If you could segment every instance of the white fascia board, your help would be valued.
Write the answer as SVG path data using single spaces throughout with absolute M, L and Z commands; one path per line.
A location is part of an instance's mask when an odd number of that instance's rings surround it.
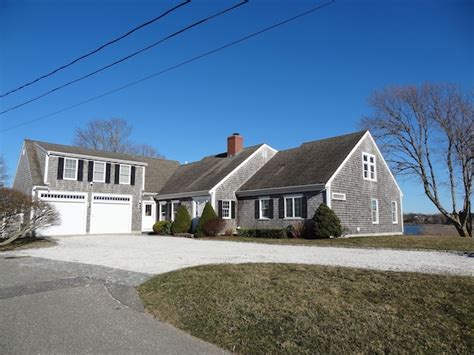
M 210 190 L 210 194 L 214 194 L 218 187 L 221 185 L 237 171 L 255 156 L 259 152 L 265 148 L 267 148 L 277 153 L 278 151 L 271 147 L 266 144 L 262 144 L 259 148 L 248 157 L 234 169 L 220 181 Z
M 309 185 L 286 186 L 280 187 L 264 188 L 252 190 L 239 191 L 235 192 L 238 197 L 243 197 L 258 196 L 272 194 L 279 194 L 290 193 L 288 194 L 297 193 L 311 191 L 319 191 L 325 188 L 325 184 L 307 184 Z
M 368 130 L 360 139 L 343 161 L 326 183 L 326 186 L 330 188 L 330 184 L 352 156 L 358 148 L 362 143 L 365 138 L 370 138 L 387 170 L 388 170 L 390 175 L 401 195 L 402 196 L 404 195 L 403 194 L 389 167 L 379 149 L 374 139 Z
M 184 198 L 188 198 L 206 196 L 210 196 L 210 191 L 206 190 L 201 191 L 187 192 L 163 194 L 155 194 L 155 199 L 159 201 L 159 200 L 163 200 Z
M 48 183 L 47 179 L 48 180 L 49 161 L 49 154 L 47 154 L 46 153 L 45 158 L 44 175 L 43 180 L 46 185 Z
M 148 163 L 136 161 L 126 160 L 96 156 L 77 154 L 68 153 L 55 151 L 47 151 L 47 153 L 51 155 L 69 157 L 83 159 L 99 161 L 110 162 L 114 162 L 123 164 L 132 165 L 146 166 L 149 164 Z

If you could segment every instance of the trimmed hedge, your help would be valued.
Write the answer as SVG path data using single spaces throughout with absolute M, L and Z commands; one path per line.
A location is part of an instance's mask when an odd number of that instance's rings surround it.
M 338 217 L 333 210 L 323 203 L 318 208 L 315 213 L 313 217 L 314 225 L 314 237 L 324 239 L 322 238 L 339 237 L 342 235 L 342 227 L 340 221 Z
M 172 223 L 171 227 L 171 231 L 173 235 L 181 233 L 188 233 L 191 227 L 191 218 L 188 212 L 186 207 L 182 204 L 178 209 L 176 215 L 175 221 Z
M 241 237 L 258 238 L 280 239 L 284 239 L 287 238 L 287 234 L 286 230 L 282 228 L 262 229 L 242 229 L 242 228 L 237 230 L 237 234 Z
M 171 223 L 168 221 L 158 221 L 160 222 L 156 222 L 153 226 L 153 230 L 155 234 L 160 235 L 171 235 Z
M 217 218 L 213 218 L 206 221 L 203 226 L 203 230 L 206 236 L 209 237 L 214 237 L 221 233 L 224 228 L 226 224 L 225 220 L 221 219 L 223 218 L 215 217 Z
M 195 235 L 197 237 L 202 237 L 206 236 L 206 234 L 204 230 L 204 225 L 208 220 L 217 218 L 218 217 L 215 211 L 210 203 L 208 201 L 205 206 L 202 213 L 198 223 Z

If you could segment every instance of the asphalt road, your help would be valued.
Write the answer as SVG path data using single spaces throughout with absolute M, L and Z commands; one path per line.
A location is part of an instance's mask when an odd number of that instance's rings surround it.
M 137 285 L 147 279 L 150 275 L 130 272 L 105 267 L 27 257 L 8 257 L 0 254 L 0 354 L 76 354 L 80 353 L 149 354 L 204 354 L 224 353 L 221 349 L 191 336 L 167 324 L 158 321 L 143 311 L 143 307 L 133 286 Z

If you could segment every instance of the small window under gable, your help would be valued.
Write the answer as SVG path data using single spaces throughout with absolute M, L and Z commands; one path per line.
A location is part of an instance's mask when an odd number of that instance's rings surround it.
M 376 160 L 375 155 L 367 153 L 362 153 L 363 167 L 363 178 L 367 180 L 375 181 L 377 180 L 376 171 Z
M 371 213 L 372 223 L 374 224 L 378 224 L 379 222 L 379 215 L 378 200 L 374 198 L 372 198 L 371 201 Z
M 391 204 L 391 213 L 392 223 L 394 224 L 398 224 L 398 210 L 397 201 L 392 201 Z

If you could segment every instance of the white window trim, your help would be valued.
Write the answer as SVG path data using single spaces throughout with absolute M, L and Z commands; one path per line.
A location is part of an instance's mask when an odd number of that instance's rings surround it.
M 391 210 L 391 216 L 392 224 L 398 224 L 398 205 L 397 201 L 391 201 L 390 208 L 391 206 L 390 212 Z M 395 207 L 395 221 L 393 218 L 393 204 Z
M 119 184 L 124 185 L 130 185 L 131 181 L 131 165 L 125 164 L 120 164 L 119 173 Z M 128 180 L 128 182 L 121 182 L 122 168 L 123 167 L 129 167 Z
M 346 199 L 346 195 L 345 193 L 341 193 L 333 192 L 332 195 L 332 200 L 336 200 L 345 201 Z M 339 195 L 340 197 L 337 196 Z
M 174 222 L 174 217 L 175 213 L 174 208 L 174 204 L 179 203 L 181 202 L 178 200 L 172 200 L 171 203 L 171 215 L 170 217 L 172 222 Z
M 299 198 L 303 198 L 303 195 L 301 194 L 297 195 L 287 195 L 283 197 L 284 201 L 284 219 L 287 220 L 301 220 L 304 218 L 302 217 L 294 217 L 295 213 L 295 206 L 294 199 Z M 287 214 L 287 208 L 286 204 L 287 204 L 286 200 L 287 198 L 291 198 L 293 199 L 292 210 L 293 217 L 288 217 Z
M 373 154 L 372 154 L 364 152 L 362 154 L 362 168 L 363 166 L 362 172 L 363 178 L 364 180 L 375 181 L 376 183 L 377 179 L 377 175 L 376 156 Z M 367 156 L 368 176 L 366 178 L 364 175 L 364 164 L 365 164 L 364 160 L 364 156 Z M 370 166 L 373 165 L 374 167 L 374 178 L 373 180 L 370 176 Z M 372 163 L 370 163 L 370 158 L 373 157 L 374 162 Z
M 143 204 L 143 216 L 146 217 L 152 217 L 153 215 L 153 202 L 149 201 L 144 201 Z M 150 216 L 146 215 L 146 208 L 147 206 L 151 206 L 150 212 L 151 212 Z
M 379 224 L 379 206 L 378 199 L 374 198 L 371 198 L 371 202 L 370 207 L 371 216 L 372 224 Z M 373 217 L 373 213 L 372 204 L 374 200 L 376 203 L 376 220 L 374 221 Z
M 159 216 L 158 220 L 160 221 L 164 221 L 166 219 L 162 219 L 162 214 L 163 210 L 162 210 L 164 206 L 166 206 L 167 201 L 160 201 L 159 204 Z
M 94 161 L 93 164 L 93 182 L 105 182 L 106 170 L 106 163 L 104 162 Z M 103 171 L 103 180 L 96 180 L 95 177 L 96 167 L 98 164 L 102 164 L 104 168 Z
M 63 175 L 63 179 L 66 180 L 77 180 L 78 176 L 78 159 L 76 158 L 70 158 L 66 157 L 64 158 Z M 75 167 L 75 176 L 74 178 L 66 177 L 65 175 L 66 165 L 66 161 L 68 160 L 73 160 L 76 162 Z
M 262 220 L 270 220 L 270 218 L 268 217 L 263 217 L 262 212 L 262 201 L 270 201 L 270 197 L 263 197 L 259 198 L 259 219 Z
M 231 219 L 232 205 L 232 200 L 228 200 L 228 199 L 226 200 L 222 200 L 222 219 L 226 219 L 227 220 Z M 228 202 L 229 203 L 228 212 L 228 216 L 226 217 L 224 217 L 224 212 L 223 214 L 224 208 L 224 202 Z

